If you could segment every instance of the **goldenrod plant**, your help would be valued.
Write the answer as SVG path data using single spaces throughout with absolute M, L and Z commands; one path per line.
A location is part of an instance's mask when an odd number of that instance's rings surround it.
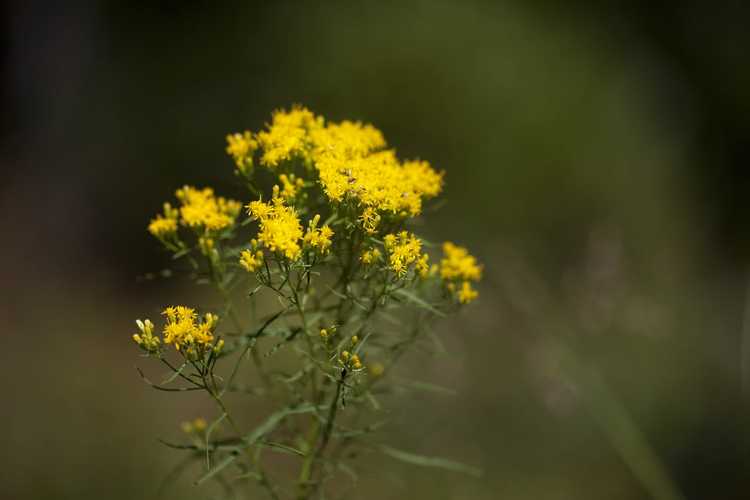
M 166 444 L 184 451 L 203 465 L 197 484 L 213 479 L 231 488 L 241 481 L 255 483 L 272 498 L 334 498 L 328 483 L 343 473 L 355 477 L 352 459 L 361 451 L 376 451 L 413 464 L 476 473 L 476 469 L 447 459 L 429 457 L 389 446 L 379 431 L 384 422 L 378 389 L 389 384 L 389 374 L 401 356 L 431 335 L 434 321 L 477 299 L 482 267 L 466 249 L 448 241 L 441 246 L 428 244 L 409 228 L 429 201 L 440 194 L 445 176 L 425 161 L 400 161 L 377 128 L 356 121 L 330 122 L 301 106 L 274 112 L 270 123 L 257 133 L 248 131 L 228 135 L 226 152 L 233 160 L 236 175 L 249 192 L 247 204 L 216 195 L 212 188 L 184 187 L 176 191 L 176 204 L 166 203 L 147 229 L 176 259 L 189 263 L 190 274 L 198 283 L 211 283 L 224 305 L 213 312 L 183 305 L 164 307 L 160 327 L 148 319 L 136 321 L 139 331 L 131 336 L 146 356 L 165 365 L 170 373 L 162 382 L 153 382 L 139 369 L 143 380 L 158 390 L 174 392 L 203 391 L 216 405 L 216 415 L 183 423 L 185 442 Z M 260 425 L 250 426 L 233 414 L 231 404 L 248 395 L 263 397 L 271 409 Z M 268 459 L 275 452 L 291 454 L 293 462 Z M 259 316 L 256 300 L 274 308 Z M 274 356 L 281 351 L 293 354 L 281 360 L 274 365 Z M 263 193 L 263 179 L 271 179 L 272 189 Z M 430 257 L 433 249 L 443 255 Z

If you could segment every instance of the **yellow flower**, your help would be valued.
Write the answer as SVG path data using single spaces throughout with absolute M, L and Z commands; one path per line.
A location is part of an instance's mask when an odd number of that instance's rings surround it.
M 359 370 L 363 368 L 363 366 L 360 359 L 358 355 L 355 354 L 351 356 L 351 358 L 350 363 L 352 368 L 355 370 Z
M 307 231 L 304 236 L 304 242 L 306 246 L 319 252 L 320 254 L 325 255 L 329 250 L 332 243 L 331 238 L 335 232 L 327 225 L 325 225 L 318 229 L 317 225 L 320 219 L 320 215 L 315 215 L 315 217 L 309 222 Z
M 456 245 L 450 242 L 444 242 L 443 249 L 444 256 L 440 264 L 439 270 L 441 277 L 446 284 L 448 291 L 456 295 L 460 303 L 465 304 L 470 302 L 478 297 L 478 293 L 471 285 L 471 280 L 476 282 L 481 279 L 482 269 L 477 262 L 475 257 L 469 254 L 467 249 Z M 457 282 L 462 282 L 458 291 L 456 286 Z
M 386 143 L 381 132 L 372 126 L 356 122 L 345 121 L 339 124 L 331 123 L 312 132 L 311 137 L 314 147 L 311 157 L 319 175 L 320 181 L 329 199 L 338 202 L 348 196 L 359 201 L 369 212 L 363 213 L 362 222 L 367 232 L 373 232 L 377 222 L 374 218 L 374 209 L 403 216 L 415 216 L 421 212 L 422 199 L 436 196 L 442 188 L 442 173 L 437 173 L 425 161 L 412 161 L 401 164 L 392 150 L 385 149 Z
M 288 201 L 294 199 L 297 195 L 300 189 L 304 186 L 304 182 L 302 178 L 297 178 L 293 173 L 288 176 L 285 174 L 280 174 L 279 179 L 282 184 L 283 189 L 281 191 L 280 195 Z
M 387 149 L 387 144 L 381 131 L 371 125 L 349 121 L 326 123 L 323 117 L 314 115 L 310 110 L 297 105 L 290 110 L 278 110 L 273 113 L 271 123 L 255 137 L 261 150 L 261 163 L 270 168 L 276 168 L 283 162 L 299 158 L 305 166 L 316 171 L 323 190 L 331 201 L 340 202 L 347 198 L 356 200 L 364 210 L 360 219 L 367 233 L 373 233 L 378 224 L 380 215 L 376 212 L 388 212 L 400 217 L 415 216 L 421 212 L 423 200 L 438 195 L 442 189 L 443 174 L 435 171 L 426 161 L 409 161 L 402 163 L 392 150 Z M 281 195 L 288 199 L 292 198 L 298 186 L 289 187 L 284 180 L 280 179 L 284 188 Z
M 181 203 L 180 212 L 182 224 L 195 229 L 203 229 L 211 231 L 218 231 L 233 225 L 241 209 L 241 204 L 237 201 L 215 196 L 211 187 L 200 190 L 190 186 L 184 186 L 175 193 Z
M 254 251 L 248 250 L 243 250 L 240 255 L 240 264 L 243 268 L 249 272 L 254 272 L 262 266 L 263 262 L 263 252 L 259 250 Z
M 168 203 L 164 203 L 164 215 L 158 214 L 155 218 L 151 220 L 148 229 L 149 233 L 160 239 L 165 239 L 176 234 L 178 226 L 179 211 L 175 209 Z
M 248 205 L 249 213 L 253 218 L 259 220 L 260 226 L 258 241 L 271 251 L 281 253 L 288 259 L 292 261 L 298 260 L 301 254 L 299 241 L 303 236 L 302 226 L 294 208 L 286 206 L 282 198 L 275 196 L 270 204 L 259 201 L 252 202 Z
M 257 140 L 263 151 L 261 158 L 261 164 L 271 168 L 277 167 L 281 162 L 297 158 L 305 160 L 309 157 L 310 145 L 309 133 L 322 126 L 322 117 L 317 117 L 309 110 L 300 106 L 294 106 L 290 111 L 278 110 L 273 113 L 272 123 L 266 126 L 266 130 L 257 133 Z
M 468 303 L 472 301 L 478 297 L 478 292 L 472 288 L 471 284 L 467 281 L 463 281 L 461 288 L 457 295 L 460 303 L 464 304 Z
M 417 260 L 415 264 L 415 268 L 419 276 L 424 279 L 428 277 L 430 271 L 430 267 L 428 263 L 429 255 L 425 253 L 420 256 Z
M 189 421 L 182 422 L 181 427 L 182 431 L 187 434 L 190 434 L 202 432 L 207 429 L 207 423 L 204 418 L 198 417 L 191 422 Z
M 421 266 L 424 264 L 426 257 L 421 254 L 421 242 L 415 235 L 411 234 L 406 231 L 402 231 L 397 235 L 391 234 L 384 236 L 384 244 L 388 257 L 389 268 L 400 277 L 404 277 L 407 274 L 409 266 L 417 261 L 419 264 L 418 271 L 422 273 Z
M 381 252 L 376 248 L 372 248 L 362 253 L 360 259 L 365 265 L 369 265 L 379 260 L 381 256 Z
M 167 322 L 163 330 L 164 344 L 174 344 L 177 350 L 186 353 L 202 353 L 214 340 L 213 332 L 218 321 L 218 316 L 207 312 L 202 321 L 198 317 L 194 309 L 183 306 L 173 306 L 165 309 L 162 314 L 166 317 Z
M 199 247 L 202 253 L 207 256 L 211 254 L 211 253 L 214 248 L 215 243 L 213 238 L 207 237 L 200 237 L 198 243 L 199 243 Z
M 371 207 L 367 207 L 361 214 L 358 219 L 362 225 L 363 229 L 369 234 L 375 233 L 377 227 L 381 219 L 380 215 L 379 215 L 375 209 Z
M 443 249 L 444 256 L 440 264 L 440 271 L 441 277 L 445 280 L 463 280 L 480 281 L 482 269 L 478 264 L 475 257 L 469 254 L 467 249 L 456 245 L 451 242 L 444 242 Z
M 234 159 L 237 168 L 240 172 L 245 174 L 249 173 L 253 165 L 252 155 L 258 146 L 257 142 L 253 139 L 251 132 L 246 131 L 241 134 L 240 133 L 230 134 L 226 136 L 227 144 L 226 152 Z

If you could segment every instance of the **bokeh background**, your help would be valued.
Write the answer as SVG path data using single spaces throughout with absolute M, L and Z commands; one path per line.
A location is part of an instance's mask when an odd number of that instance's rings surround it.
M 482 479 L 423 469 L 373 455 L 362 458 L 360 483 L 347 498 L 504 499 L 737 499 L 750 497 L 750 435 L 747 430 L 750 377 L 748 178 L 746 170 L 750 132 L 750 30 L 742 2 L 682 2 L 678 5 L 610 1 L 433 1 L 381 2 L 61 2 L 11 1 L 3 4 L 0 97 L 0 323 L 2 327 L 0 425 L 0 498 L 149 499 L 181 455 L 158 444 L 155 437 L 176 437 L 180 419 L 203 411 L 203 401 L 154 392 L 142 384 L 132 366 L 140 361 L 130 339 L 134 318 L 152 313 L 184 292 L 184 281 L 138 279 L 169 264 L 144 229 L 148 219 L 181 184 L 213 185 L 224 194 L 241 196 L 223 149 L 226 132 L 262 127 L 272 109 L 300 102 L 332 119 L 360 119 L 378 125 L 402 157 L 422 157 L 447 172 L 446 204 L 422 228 L 433 239 L 451 239 L 471 247 L 486 265 L 480 301 L 440 327 L 447 353 L 433 358 L 417 353 L 405 360 L 402 375 L 454 388 L 457 394 L 405 393 L 389 402 L 394 419 L 383 440 L 409 450 L 449 457 L 483 468 Z M 192 487 L 189 474 L 164 492 L 164 498 L 213 498 L 213 489 Z

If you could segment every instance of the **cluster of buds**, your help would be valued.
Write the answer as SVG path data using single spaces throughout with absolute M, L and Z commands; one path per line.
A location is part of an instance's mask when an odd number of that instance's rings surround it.
M 149 320 L 141 321 L 139 318 L 136 323 L 141 333 L 133 334 L 132 338 L 141 348 L 150 353 L 154 353 L 159 351 L 161 341 L 160 341 L 159 337 L 153 335 L 154 324 Z
M 187 434 L 197 434 L 201 433 L 205 431 L 207 427 L 207 423 L 204 418 L 198 417 L 192 421 L 188 421 L 182 422 L 181 427 L 182 431 Z

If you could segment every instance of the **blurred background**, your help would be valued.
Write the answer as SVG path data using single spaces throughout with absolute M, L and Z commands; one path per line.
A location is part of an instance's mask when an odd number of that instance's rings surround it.
M 360 461 L 361 481 L 348 498 L 503 499 L 748 499 L 750 363 L 748 176 L 745 172 L 750 132 L 750 32 L 742 2 L 683 2 L 674 7 L 646 2 L 445 1 L 391 2 L 5 2 L 2 7 L 0 103 L 0 224 L 0 319 L 2 326 L 0 498 L 150 499 L 181 454 L 160 445 L 155 438 L 178 436 L 180 419 L 201 414 L 204 401 L 150 391 L 132 367 L 140 361 L 130 338 L 134 318 L 150 315 L 185 292 L 183 281 L 138 279 L 169 264 L 145 229 L 148 220 L 181 184 L 214 185 L 223 195 L 242 196 L 223 148 L 226 132 L 260 128 L 274 108 L 301 103 L 333 120 L 356 119 L 376 124 L 402 157 L 421 157 L 447 172 L 446 205 L 421 228 L 432 239 L 450 239 L 470 247 L 486 265 L 480 300 L 440 327 L 448 353 L 434 358 L 417 353 L 404 361 L 403 374 L 456 389 L 457 395 L 411 392 L 389 401 L 395 419 L 382 439 L 412 451 L 449 457 L 483 468 L 481 479 L 414 467 L 372 455 Z M 163 498 L 213 498 L 214 490 L 193 487 L 190 473 L 166 490 Z

